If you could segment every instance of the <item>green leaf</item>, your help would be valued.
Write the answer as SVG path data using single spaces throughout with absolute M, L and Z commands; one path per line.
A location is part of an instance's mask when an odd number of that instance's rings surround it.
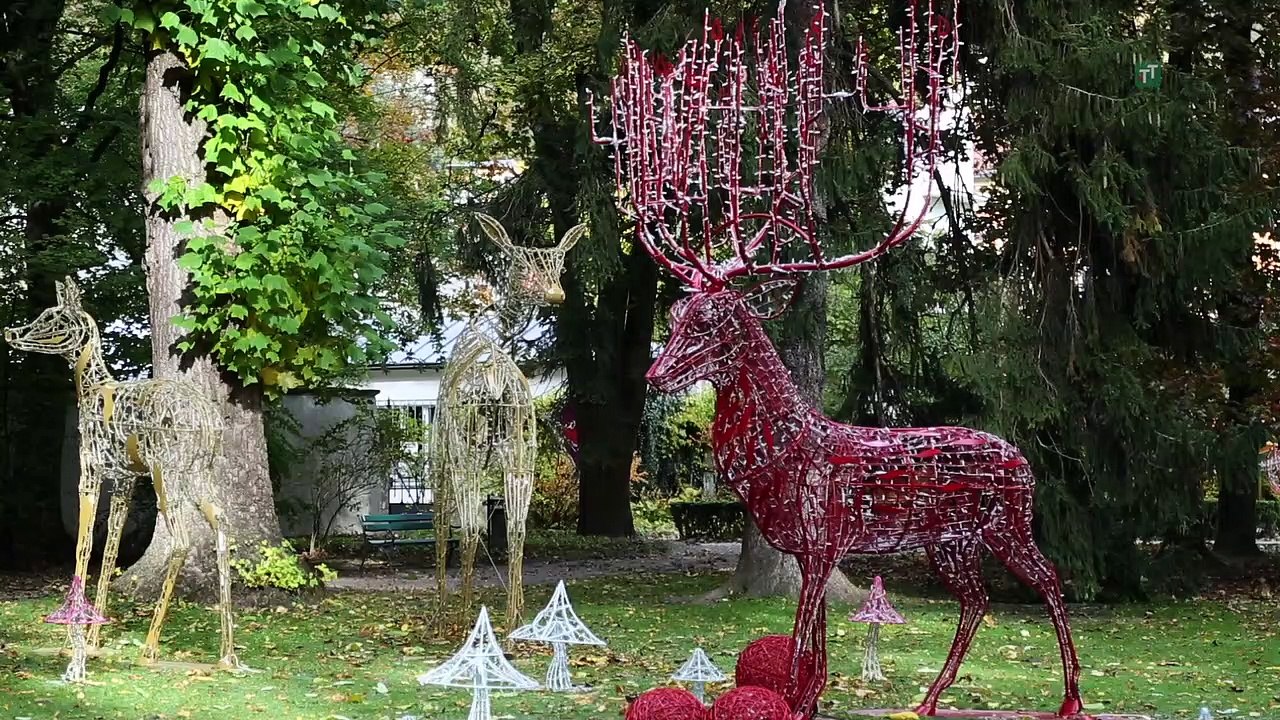
M 164 28 L 173 28 L 179 26 L 181 22 L 179 16 L 175 13 L 171 11 L 163 13 L 160 19 L 160 26 Z
M 237 28 L 234 34 L 237 39 L 244 41 L 250 41 L 257 37 L 257 33 L 252 26 L 246 24 Z
M 235 51 L 231 45 L 222 39 L 214 37 L 206 38 L 201 50 L 201 55 L 202 59 L 222 60 L 224 61 L 234 55 Z
M 267 12 L 264 6 L 255 0 L 236 0 L 235 5 L 237 13 L 243 16 L 250 17 L 259 17 L 266 14 Z
M 245 98 L 237 86 L 232 82 L 228 82 L 224 85 L 220 95 L 234 102 L 243 102 Z
M 181 27 L 176 35 L 176 39 L 180 46 L 185 47 L 195 47 L 198 43 L 199 39 L 197 33 L 193 28 L 185 25 Z

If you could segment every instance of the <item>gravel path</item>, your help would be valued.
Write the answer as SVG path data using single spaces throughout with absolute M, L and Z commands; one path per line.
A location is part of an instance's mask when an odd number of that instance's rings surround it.
M 552 561 L 530 560 L 525 563 L 524 574 L 526 585 L 550 584 L 562 579 L 580 579 L 637 574 L 668 574 L 694 572 L 730 571 L 736 566 L 740 543 L 691 543 L 671 542 L 663 553 L 623 559 L 583 559 Z M 343 591 L 390 591 L 413 590 L 429 591 L 435 589 L 435 570 L 369 564 L 362 573 L 357 564 L 341 569 L 339 578 L 327 584 L 328 589 Z M 505 585 L 507 570 L 506 565 L 492 565 L 487 558 L 477 559 L 477 585 L 491 587 Z M 459 581 L 457 568 L 450 568 L 449 578 L 451 586 L 456 587 Z

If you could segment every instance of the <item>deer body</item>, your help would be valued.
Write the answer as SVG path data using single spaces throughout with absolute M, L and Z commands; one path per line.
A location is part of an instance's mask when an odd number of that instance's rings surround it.
M 95 604 L 100 613 L 106 613 L 119 545 L 138 475 L 147 475 L 155 488 L 158 509 L 173 537 L 167 573 L 142 652 L 144 660 L 156 660 L 160 633 L 176 581 L 189 550 L 189 536 L 178 514 L 170 511 L 180 503 L 197 507 L 216 533 L 220 582 L 221 666 L 240 668 L 234 649 L 230 596 L 229 548 L 222 527 L 222 509 L 212 503 L 213 462 L 220 449 L 222 424 L 216 408 L 197 387 L 184 381 L 163 379 L 120 381 L 113 378 L 103 358 L 99 330 L 93 318 L 82 309 L 78 288 L 70 278 L 58 285 L 58 305 L 48 309 L 30 324 L 5 330 L 6 341 L 19 350 L 64 356 L 71 367 L 77 392 L 80 437 L 79 522 L 74 575 L 82 579 L 87 575 L 98 501 L 105 483 L 112 500 Z M 68 671 L 67 680 L 83 681 L 83 665 Z M 88 631 L 88 646 L 97 646 L 99 625 Z M 69 633 L 84 633 L 82 626 L 70 626 Z M 186 482 L 172 483 L 170 479 L 181 476 Z
M 849 553 L 874 554 L 924 548 L 945 583 L 961 603 L 961 619 L 951 652 L 917 712 L 933 715 L 942 692 L 951 685 L 989 603 L 981 576 L 981 551 L 986 548 L 1045 599 L 1060 642 L 1066 696 L 1060 714 L 1077 714 L 1082 707 L 1078 687 L 1079 668 L 1055 571 L 1035 545 L 1031 529 L 1034 479 L 1027 461 L 1014 446 L 992 434 L 960 427 L 892 429 L 849 426 L 826 418 L 800 397 L 779 357 L 742 295 L 729 289 L 695 293 L 673 307 L 672 337 L 646 376 L 660 390 L 674 392 L 705 379 L 716 389 L 716 413 L 711 432 L 717 470 L 748 508 L 766 542 L 798 559 L 803 578 L 794 634 L 796 648 L 789 699 L 797 711 L 811 716 L 826 680 L 825 586 L 839 559 Z

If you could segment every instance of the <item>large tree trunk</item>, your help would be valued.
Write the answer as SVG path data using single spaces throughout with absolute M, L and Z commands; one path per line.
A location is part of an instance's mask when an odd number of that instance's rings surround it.
M 1266 352 L 1259 347 L 1263 303 L 1266 284 L 1254 262 L 1251 249 L 1240 255 L 1243 288 L 1230 294 L 1223 310 L 1223 322 L 1240 334 L 1251 336 L 1243 348 L 1234 348 L 1224 370 L 1224 380 L 1227 387 L 1226 418 L 1228 422 L 1220 434 L 1218 529 L 1214 547 L 1216 552 L 1231 555 L 1255 555 L 1261 553 L 1256 541 L 1257 509 L 1260 481 L 1257 465 L 1257 451 L 1265 437 L 1265 429 L 1256 419 L 1254 408 L 1262 389 L 1259 370 L 1250 363 L 1250 352 Z M 1255 148 L 1262 143 L 1259 56 L 1259 50 L 1253 39 L 1255 16 L 1249 3 L 1236 0 L 1224 3 L 1227 20 L 1215 26 L 1223 52 L 1232 109 L 1228 136 L 1238 147 Z
M 657 291 L 657 267 L 641 249 L 633 247 L 620 274 L 597 300 L 593 322 L 584 323 L 585 293 L 576 276 L 566 281 L 566 291 L 575 309 L 566 308 L 564 328 L 576 334 L 576 342 L 595 345 L 595 363 L 584 362 L 584 355 L 567 364 L 572 398 L 577 412 L 580 450 L 579 535 L 634 536 L 634 520 L 631 510 L 631 469 L 647 391 L 645 375 L 649 365 Z
M 807 277 L 799 297 L 773 338 L 781 357 L 802 397 L 821 407 L 825 379 L 824 344 L 826 329 L 827 289 L 828 279 L 824 273 Z M 801 575 L 796 559 L 777 550 L 765 542 L 754 522 L 748 517 L 745 527 L 741 550 L 735 572 L 729 583 L 711 594 L 710 598 L 732 595 L 797 597 L 800 589 Z M 833 573 L 827 585 L 827 600 L 851 604 L 860 601 L 862 594 L 838 568 Z
M 257 387 L 246 387 L 224 375 L 208 356 L 179 353 L 176 346 L 181 333 L 169 320 L 180 312 L 188 275 L 176 264 L 185 244 L 174 224 L 184 218 L 163 212 L 155 204 L 156 196 L 148 191 L 146 268 L 150 307 L 154 376 L 160 378 L 182 378 L 195 384 L 219 406 L 225 426 L 222 451 L 215 464 L 214 502 L 225 510 L 225 529 L 233 547 L 245 554 L 264 542 L 278 545 L 282 540 L 268 473 L 261 395 Z M 180 176 L 197 183 L 205 177 L 199 148 L 206 135 L 206 125 L 182 110 L 189 73 L 183 61 L 171 51 L 153 52 L 148 60 L 146 83 L 141 101 L 141 134 L 144 189 L 154 180 Z M 216 595 L 217 575 L 213 532 L 196 508 L 176 504 L 172 510 L 191 529 L 191 553 L 177 586 L 183 596 L 206 598 Z M 118 582 L 126 592 L 141 600 L 158 596 L 170 550 L 170 535 L 163 519 L 158 519 L 153 540 L 146 553 Z M 177 486 L 189 480 L 177 476 L 170 481 Z

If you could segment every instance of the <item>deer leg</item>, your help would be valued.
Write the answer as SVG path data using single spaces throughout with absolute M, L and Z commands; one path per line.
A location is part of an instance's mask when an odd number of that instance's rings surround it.
M 793 651 L 791 677 L 788 686 L 788 700 L 793 711 L 806 718 L 812 717 L 817 712 L 817 702 L 827 680 L 826 635 L 826 586 L 834 567 L 834 562 L 821 558 L 802 558 L 801 563 L 802 581 L 793 636 Z
M 954 681 L 960 666 L 973 640 L 982 618 L 989 605 L 989 598 L 981 577 L 981 545 L 976 538 L 965 538 L 960 540 L 949 541 L 927 548 L 928 557 L 942 582 L 960 603 L 960 618 L 949 654 L 940 673 L 928 690 L 923 701 L 915 712 L 921 715 L 932 715 L 936 714 L 939 697 Z
M 1059 716 L 1072 716 L 1081 714 L 1083 707 L 1079 686 L 1080 667 L 1073 641 L 1066 608 L 1057 571 L 1036 545 L 1029 526 L 1021 523 L 1017 528 L 996 527 L 984 535 L 987 546 L 1023 583 L 1035 589 L 1045 603 L 1056 633 L 1063 668 L 1064 688 L 1064 700 L 1059 710 Z
M 95 603 L 100 613 L 107 615 L 110 584 L 114 576 L 123 529 L 131 507 L 134 489 L 133 478 L 115 478 L 112 490 L 110 513 L 108 523 L 108 529 L 98 581 Z M 88 630 L 86 641 L 88 648 L 95 649 L 99 646 L 101 625 L 93 625 Z
M 215 534 L 217 566 L 219 578 L 219 601 L 218 608 L 220 623 L 220 655 L 219 666 L 227 669 L 238 670 L 245 668 L 235 654 L 233 607 L 231 601 L 231 573 L 228 542 L 223 525 L 223 510 L 208 500 L 200 504 L 201 511 Z
M 161 472 L 153 467 L 152 475 L 157 494 L 157 506 L 164 519 L 170 535 L 170 549 L 167 571 L 155 609 L 150 627 L 143 646 L 142 656 L 143 662 L 154 662 L 158 657 L 159 637 L 178 576 L 189 552 L 190 542 L 185 522 L 169 508 Z

